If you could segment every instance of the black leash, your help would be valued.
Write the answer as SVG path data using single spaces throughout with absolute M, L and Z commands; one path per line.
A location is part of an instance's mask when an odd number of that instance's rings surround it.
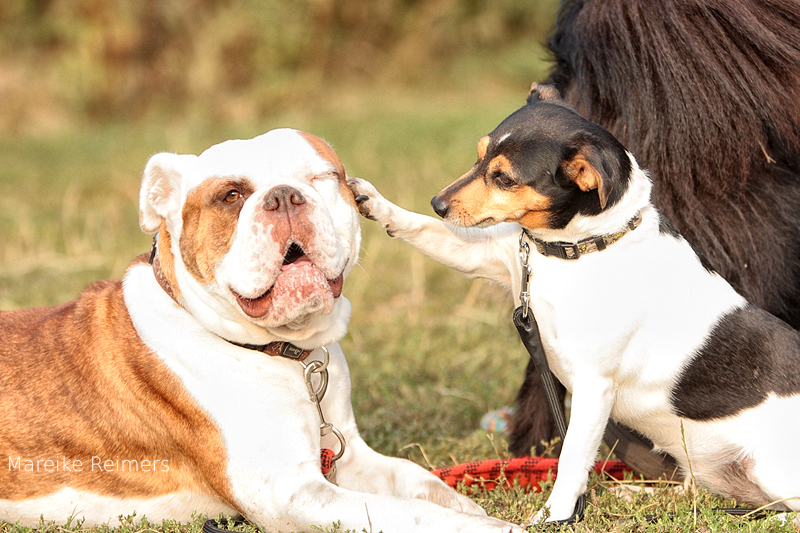
M 532 312 L 520 306 L 514 310 L 513 320 L 521 339 L 539 374 L 545 389 L 549 406 L 555 421 L 557 430 L 563 442 L 567 428 L 564 410 L 556 391 L 555 378 L 550 369 L 542 345 L 538 325 Z M 572 524 L 583 519 L 586 504 L 585 499 L 585 494 L 581 494 L 576 503 L 575 509 L 572 516 L 566 519 L 550 522 L 557 524 Z

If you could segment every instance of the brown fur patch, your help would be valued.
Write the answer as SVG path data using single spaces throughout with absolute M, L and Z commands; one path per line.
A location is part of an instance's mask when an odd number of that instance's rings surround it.
M 340 193 L 348 203 L 357 209 L 357 205 L 354 198 L 353 192 L 347 184 L 345 170 L 343 165 L 335 151 L 323 140 L 311 134 L 304 132 L 299 132 L 303 137 L 314 149 L 320 157 L 330 162 L 334 167 L 338 175 L 339 187 Z
M 529 102 L 531 99 L 546 100 L 554 100 L 556 101 L 561 100 L 561 95 L 554 85 L 545 85 L 534 83 L 530 86 L 529 97 Z
M 596 168 L 591 164 L 583 153 L 579 153 L 570 160 L 564 161 L 561 165 L 565 175 L 579 187 L 582 191 L 587 192 L 597 189 L 600 201 L 601 207 L 604 208 L 607 202 L 611 189 Z
M 516 221 L 523 227 L 530 230 L 541 228 L 550 228 L 550 211 L 545 209 L 543 210 L 531 210 L 526 213 L 517 220 Z
M 3 431 L 0 435 L 0 458 L 19 462 L 20 468 L 0 467 L 0 499 L 19 500 L 47 495 L 66 487 L 114 497 L 152 497 L 180 491 L 197 491 L 230 502 L 232 498 L 227 477 L 225 448 L 219 430 L 208 416 L 185 391 L 179 379 L 143 344 L 135 331 L 123 301 L 121 281 L 108 281 L 91 284 L 78 300 L 57 307 L 39 308 L 0 313 L 0 329 L 3 341 L 0 345 L 0 410 L 3 414 Z M 37 470 L 24 471 L 28 460 Z M 75 461 L 82 462 L 78 472 Z
M 579 153 L 569 161 L 565 161 L 562 165 L 565 175 L 579 187 L 582 191 L 587 192 L 599 188 L 602 182 L 600 175 L 583 155 Z
M 180 246 L 181 256 L 188 272 L 200 282 L 206 285 L 214 280 L 214 270 L 216 266 L 229 251 L 232 244 L 232 238 L 238 223 L 238 217 L 245 200 L 256 189 L 249 180 L 236 178 L 210 178 L 189 192 L 183 207 L 183 228 L 180 238 Z M 222 200 L 227 192 L 234 189 L 239 190 L 242 196 L 235 203 L 228 203 Z
M 749 465 L 749 461 L 746 457 L 743 462 L 732 462 L 722 465 L 716 473 L 717 477 L 705 481 L 719 493 L 735 499 L 741 502 L 758 506 L 770 503 L 772 499 L 763 492 L 749 477 L 747 473 L 747 469 Z M 780 509 L 788 509 L 782 505 L 776 507 L 772 506 L 769 508 Z

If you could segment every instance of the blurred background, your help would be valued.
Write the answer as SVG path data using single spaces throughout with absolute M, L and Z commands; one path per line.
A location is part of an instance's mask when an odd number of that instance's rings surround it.
M 300 128 L 325 138 L 337 151 L 350 174 L 370 179 L 387 197 L 409 209 L 432 215 L 429 198 L 473 165 L 477 140 L 524 103 L 531 82 L 545 79 L 549 66 L 544 42 L 559 9 L 557 0 L 140 0 L 3 0 L 0 4 L 0 310 L 64 303 L 77 297 L 83 287 L 95 280 L 121 277 L 134 256 L 149 250 L 151 238 L 138 228 L 138 188 L 142 170 L 150 155 L 162 151 L 197 153 L 228 138 L 247 138 L 277 127 Z M 356 415 L 367 442 L 383 453 L 408 457 L 430 467 L 505 454 L 503 438 L 478 430 L 479 418 L 488 410 L 511 403 L 522 379 L 526 357 L 510 321 L 512 299 L 503 289 L 466 278 L 431 261 L 389 237 L 373 223 L 365 220 L 360 267 L 346 281 L 344 291 L 355 307 L 349 335 L 342 341 L 351 365 Z
M 354 91 L 362 95 L 380 91 L 494 91 L 516 86 L 520 90 L 546 70 L 542 41 L 555 20 L 556 0 L 375 0 L 141 0 L 4 0 L 0 6 L 0 128 L 13 133 L 63 127 L 76 120 L 142 119 L 152 115 L 178 117 L 201 115 L 218 122 L 259 120 L 289 106 L 327 108 L 334 93 Z

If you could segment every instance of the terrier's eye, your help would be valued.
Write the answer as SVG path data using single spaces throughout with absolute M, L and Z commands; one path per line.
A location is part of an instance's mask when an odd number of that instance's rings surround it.
M 505 174 L 501 172 L 498 172 L 493 175 L 493 180 L 503 187 L 512 187 L 515 183 L 510 177 Z
M 237 201 L 241 198 L 241 193 L 236 190 L 232 190 L 228 192 L 224 198 L 224 201 L 228 203 L 233 203 Z

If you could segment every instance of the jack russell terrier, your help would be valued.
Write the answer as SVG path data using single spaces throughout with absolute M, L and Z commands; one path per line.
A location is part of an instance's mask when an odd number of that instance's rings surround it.
M 344 336 L 352 307 L 341 294 L 344 279 L 357 263 L 360 244 L 360 218 L 341 162 L 327 143 L 309 134 L 283 128 L 252 139 L 227 141 L 196 155 L 156 154 L 146 165 L 140 195 L 140 224 L 146 232 L 159 232 L 150 260 L 144 255 L 132 264 L 121 281 L 106 281 L 89 286 L 76 301 L 56 307 L 0 312 L 0 408 L 4 428 L 0 440 L 0 474 L 0 520 L 32 526 L 44 520 L 84 519 L 86 525 L 109 523 L 121 515 L 188 521 L 194 513 L 241 515 L 269 531 L 302 531 L 340 521 L 342 528 L 391 532 L 506 532 L 520 528 L 486 516 L 482 509 L 415 463 L 375 453 L 359 436 L 351 406 L 348 368 L 338 341 Z M 323 476 L 321 456 L 335 466 Z
M 533 85 L 527 103 L 478 142 L 478 159 L 472 169 L 433 198 L 432 206 L 445 222 L 404 210 L 385 199 L 366 180 L 349 181 L 362 214 L 381 223 L 388 231 L 434 259 L 469 276 L 485 278 L 504 285 L 517 295 L 522 285 L 521 246 L 530 246 L 530 308 L 536 317 L 549 367 L 572 394 L 571 418 L 560 457 L 559 472 L 552 493 L 534 520 L 565 520 L 572 515 L 577 499 L 587 488 L 587 473 L 594 460 L 609 417 L 636 430 L 677 459 L 687 479 L 691 472 L 698 484 L 743 502 L 800 511 L 800 335 L 784 323 L 746 301 L 706 264 L 650 203 L 651 182 L 646 172 L 609 132 L 583 118 L 561 100 L 554 87 Z

